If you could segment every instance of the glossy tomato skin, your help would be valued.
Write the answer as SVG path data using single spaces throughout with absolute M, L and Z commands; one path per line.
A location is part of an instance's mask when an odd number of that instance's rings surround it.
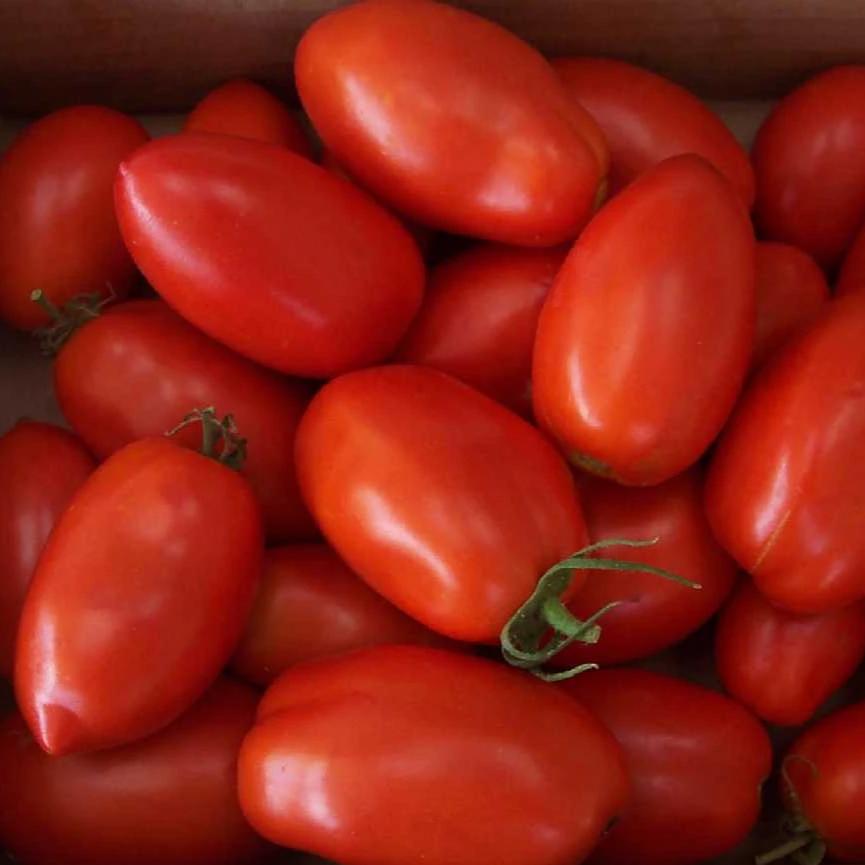
M 400 361 L 434 367 L 456 377 L 524 416 L 531 416 L 531 360 L 540 309 L 565 255 L 562 249 L 531 250 L 492 245 L 476 247 L 445 261 L 432 270 L 424 302 L 397 354 Z
M 0 584 L 0 675 L 9 678 L 12 673 L 17 625 L 24 599 L 42 549 L 52 529 L 74 493 L 95 468 L 95 461 L 78 439 L 67 431 L 50 424 L 30 421 L 20 421 L 0 438 Z
M 792 726 L 806 723 L 823 703 L 853 674 L 865 657 L 865 603 L 859 603 L 817 616 L 799 616 L 775 608 L 761 595 L 749 580 L 745 580 L 725 607 L 717 623 L 715 655 L 717 671 L 725 687 L 733 697 L 765 720 L 775 724 Z
M 430 628 L 449 637 L 469 642 L 496 643 L 504 625 L 533 591 L 539 578 L 551 565 L 586 545 L 586 532 L 572 478 L 566 465 L 541 433 L 514 414 L 461 382 L 431 368 L 393 365 L 352 373 L 328 383 L 314 398 L 298 429 L 296 454 L 298 475 L 304 496 L 323 533 L 348 565 L 381 595 Z
M 18 705 L 37 741 L 49 754 L 60 755 L 120 746 L 156 732 L 178 717 L 205 691 L 227 661 L 241 633 L 252 602 L 262 558 L 262 535 L 258 506 L 246 482 L 232 470 L 162 437 L 137 441 L 111 456 L 80 488 L 54 530 L 42 554 L 22 614 L 17 645 L 15 683 Z
M 255 829 L 276 843 L 309 851 L 347 865 L 571 865 L 582 861 L 626 802 L 629 787 L 620 752 L 610 734 L 574 701 L 526 675 L 482 659 L 421 647 L 379 647 L 290 669 L 269 689 L 259 708 L 257 725 L 244 741 L 239 760 L 240 805 Z
M 267 550 L 256 600 L 243 636 L 232 661 L 233 671 L 254 684 L 267 685 L 287 668 L 301 662 L 380 644 L 444 645 L 446 641 L 397 609 L 370 588 L 325 544 L 297 544 Z
M 803 815 L 814 830 L 826 841 L 831 861 L 858 863 L 865 857 L 865 822 L 861 819 L 865 809 L 865 737 L 861 734 L 865 726 L 865 703 L 857 703 L 822 719 L 805 731 L 792 746 L 784 763 L 785 771 L 789 784 L 782 778 L 782 791 L 792 812 Z
M 27 126 L 0 159 L 0 317 L 4 322 L 28 331 L 48 323 L 47 314 L 29 299 L 32 291 L 39 289 L 57 305 L 85 292 L 124 297 L 134 280 L 135 269 L 120 236 L 113 207 L 112 188 L 119 163 L 149 138 L 139 122 L 117 111 L 97 106 L 79 106 L 56 111 Z
M 307 386 L 281 377 L 239 356 L 195 329 L 159 300 L 138 300 L 114 306 L 75 332 L 59 352 L 54 369 L 55 393 L 65 417 L 97 457 L 105 458 L 134 440 L 171 430 L 181 418 L 197 407 L 214 406 L 219 414 L 231 413 L 248 444 L 248 456 L 242 470 L 260 501 L 268 537 L 275 541 L 313 537 L 318 533 L 301 499 L 294 468 L 293 447 L 296 429 L 309 397 Z M 195 449 L 200 445 L 200 426 L 183 431 L 177 438 Z
M 100 753 L 57 758 L 46 755 L 31 737 L 20 715 L 8 715 L 0 725 L 0 764 L 4 778 L 15 780 L 0 788 L 0 843 L 23 865 L 185 865 L 250 865 L 268 858 L 270 847 L 252 831 L 240 812 L 236 790 L 236 758 L 242 739 L 254 723 L 257 694 L 245 685 L 220 678 L 190 710 L 162 732 L 133 744 Z
M 186 118 L 183 129 L 187 132 L 203 132 L 237 136 L 284 146 L 297 153 L 308 158 L 312 156 L 311 146 L 297 118 L 281 101 L 262 86 L 244 79 L 236 79 L 221 85 L 208 93 L 193 109 Z
M 554 659 L 554 664 L 568 667 L 591 661 L 603 665 L 639 660 L 681 641 L 707 621 L 719 609 L 733 587 L 737 573 L 735 564 L 715 541 L 704 513 L 702 473 L 693 469 L 658 486 L 647 488 L 627 488 L 589 476 L 580 477 L 578 486 L 591 542 L 612 538 L 659 540 L 654 546 L 626 551 L 628 559 L 664 568 L 701 585 L 699 591 L 652 575 L 627 570 L 591 574 L 568 606 L 578 618 L 585 619 L 609 603 L 620 600 L 620 606 L 606 614 L 602 621 L 603 636 L 596 645 L 572 645 Z
M 788 244 L 773 242 L 758 242 L 756 249 L 757 277 L 756 284 L 757 321 L 752 368 L 760 366 L 791 336 L 818 316 L 829 297 L 829 287 L 823 272 L 811 256 Z
M 614 735 L 624 751 L 633 786 L 631 803 L 589 860 L 598 865 L 696 865 L 728 851 L 742 841 L 755 824 L 761 810 L 761 785 L 771 771 L 772 753 L 769 738 L 760 723 L 738 703 L 698 685 L 643 670 L 622 668 L 597 671 L 576 677 L 560 686 L 595 714 Z
M 670 157 L 693 152 L 703 157 L 725 176 L 736 189 L 745 205 L 750 208 L 754 200 L 754 177 L 748 154 L 718 117 L 688 90 L 657 74 L 620 60 L 584 57 L 555 59 L 552 64 L 570 95 L 596 120 L 602 130 L 610 151 L 610 193 L 615 194 L 647 170 Z
M 789 94 L 777 104 L 758 132 L 752 154 L 757 182 L 756 216 L 758 227 L 764 237 L 793 244 L 814 256 L 821 265 L 829 268 L 838 262 L 865 219 L 865 165 L 860 157 L 865 142 L 865 66 L 841 66 L 817 75 Z
M 750 359 L 754 330 L 754 241 L 748 215 L 728 183 L 700 157 L 691 155 L 672 158 L 649 170 L 602 209 L 575 244 L 557 277 L 541 313 L 534 354 L 533 389 L 535 416 L 575 464 L 628 485 L 655 485 L 674 476 L 694 463 L 717 435 L 735 401 Z
M 861 517 L 865 504 L 865 297 L 853 296 L 832 301 L 813 325 L 786 345 L 748 387 L 713 456 L 706 488 L 707 513 L 717 539 L 753 578 L 759 590 L 773 603 L 794 613 L 822 613 L 865 598 L 865 538 L 861 530 Z
M 499 26 L 463 10 L 426 0 L 364 0 L 321 17 L 303 36 L 295 57 L 295 76 L 302 103 L 325 144 L 352 175 L 383 200 L 420 223 L 461 234 L 518 245 L 552 246 L 574 237 L 590 215 L 607 169 L 607 148 L 595 122 L 569 98 L 549 65 L 538 52 Z
M 312 377 L 326 377 L 381 360 L 392 352 L 419 306 L 424 278 L 423 264 L 415 243 L 398 221 L 355 187 L 285 148 L 239 138 L 191 133 L 156 140 L 122 164 L 115 191 L 120 228 L 136 262 L 162 297 L 194 325 L 242 355 L 283 372 Z

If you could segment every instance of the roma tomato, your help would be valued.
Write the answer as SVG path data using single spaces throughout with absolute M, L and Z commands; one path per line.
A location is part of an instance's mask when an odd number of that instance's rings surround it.
M 444 262 L 432 270 L 424 303 L 396 356 L 405 362 L 430 366 L 451 374 L 526 417 L 531 415 L 531 362 L 538 318 L 544 299 L 565 255 L 563 250 L 528 250 L 489 245 L 477 247 Z
M 298 477 L 307 502 L 322 531 L 339 554 L 370 586 L 405 612 L 444 635 L 471 642 L 496 643 L 504 625 L 533 592 L 543 571 L 585 545 L 587 535 L 569 468 L 538 430 L 490 399 L 435 369 L 407 366 L 388 366 L 347 374 L 325 385 L 312 401 L 299 426 L 296 449 Z
M 717 539 L 753 577 L 759 590 L 773 603 L 795 613 L 823 613 L 865 598 L 865 538 L 860 521 L 865 505 L 865 297 L 856 295 L 832 301 L 813 325 L 787 345 L 756 378 L 741 401 L 714 454 L 707 483 L 706 502 L 708 515 Z
M 323 543 L 280 547 L 266 551 L 260 587 L 246 629 L 232 661 L 234 671 L 254 684 L 266 685 L 287 668 L 304 661 L 380 644 L 445 645 L 443 639 L 401 612 L 372 590 Z
M 589 860 L 597 865 L 695 865 L 730 850 L 746 837 L 758 818 L 761 806 L 761 785 L 771 771 L 772 753 L 769 738 L 760 723 L 743 707 L 720 694 L 681 680 L 636 669 L 610 669 L 581 675 L 559 686 L 591 710 L 614 735 L 623 749 L 633 785 L 631 802 Z
M 865 227 L 857 235 L 853 243 L 850 247 L 843 261 L 835 287 L 835 296 L 841 296 L 852 293 L 865 292 Z
M 591 541 L 609 538 L 659 539 L 655 545 L 632 551 L 632 559 L 668 570 L 699 584 L 699 590 L 637 571 L 613 571 L 589 577 L 568 606 L 578 618 L 586 618 L 613 601 L 621 603 L 602 617 L 603 637 L 595 646 L 573 644 L 554 659 L 557 665 L 574 666 L 591 661 L 603 665 L 641 659 L 679 642 L 702 625 L 718 610 L 734 585 L 737 567 L 715 541 L 703 511 L 701 474 L 694 469 L 658 486 L 644 489 L 626 488 L 590 476 L 579 479 L 578 486 Z
M 610 192 L 615 194 L 643 173 L 669 157 L 693 152 L 707 160 L 732 183 L 746 206 L 750 208 L 754 200 L 754 177 L 748 154 L 718 117 L 696 97 L 684 88 L 661 76 L 639 67 L 619 60 L 586 57 L 556 59 L 552 64 L 569 93 L 600 125 L 610 150 Z
M 163 298 L 193 324 L 241 354 L 283 372 L 323 378 L 379 361 L 393 351 L 420 304 L 424 275 L 423 264 L 415 243 L 397 220 L 350 184 L 283 147 L 238 138 L 190 133 L 154 141 L 122 164 L 115 191 L 120 227 L 138 265 Z
M 353 865 L 575 865 L 583 860 L 627 801 L 628 783 L 620 751 L 605 728 L 574 701 L 526 675 L 481 659 L 420 647 L 380 647 L 310 664 L 287 671 L 268 691 L 259 708 L 257 724 L 243 743 L 239 760 L 240 805 L 253 827 L 270 840 Z
M 776 242 L 759 242 L 756 248 L 757 275 L 756 284 L 757 322 L 752 368 L 758 367 L 794 333 L 817 317 L 829 297 L 829 287 L 824 273 L 809 255 L 790 245 Z
M 161 437 L 134 442 L 110 457 L 80 488 L 56 526 L 42 554 L 22 614 L 17 646 L 15 684 L 19 707 L 40 746 L 52 755 L 116 747 L 154 733 L 174 720 L 203 693 L 227 661 L 241 633 L 252 602 L 262 560 L 262 535 L 257 504 L 244 479 L 224 465 Z
M 310 144 L 296 116 L 276 97 L 263 87 L 250 81 L 238 79 L 226 83 L 209 92 L 193 109 L 187 117 L 183 127 L 185 132 L 204 132 L 237 136 L 284 146 L 301 155 L 308 157 L 312 156 Z
M 136 120 L 111 109 L 94 106 L 79 106 L 54 112 L 27 127 L 0 159 L 0 308 L 0 318 L 15 327 L 30 330 L 47 323 L 47 315 L 30 300 L 31 291 L 40 290 L 57 306 L 82 293 L 123 296 L 129 292 L 136 271 L 121 239 L 114 212 L 112 189 L 119 162 L 147 140 L 147 134 Z
M 21 609 L 41 551 L 52 529 L 74 493 L 96 466 L 94 460 L 75 436 L 54 425 L 29 421 L 21 421 L 0 438 L 0 584 L 0 675 L 10 677 L 12 673 L 16 633 Z
M 865 821 L 861 818 L 865 810 L 865 703 L 859 703 L 820 720 L 801 735 L 791 748 L 785 760 L 782 778 L 782 791 L 792 816 L 802 825 L 801 846 L 807 848 L 824 843 L 831 861 L 858 863 L 865 859 Z M 769 857 L 761 857 L 763 862 L 775 861 Z
M 570 99 L 548 63 L 538 52 L 501 27 L 463 10 L 426 0 L 366 0 L 335 11 L 317 20 L 300 41 L 295 58 L 295 76 L 301 100 L 316 130 L 341 164 L 379 197 L 418 222 L 453 232 L 518 245 L 551 246 L 573 238 L 590 216 L 607 170 L 608 156 L 602 134 L 590 116 Z
M 798 725 L 806 723 L 823 703 L 852 675 L 865 657 L 865 601 L 818 616 L 798 616 L 775 608 L 759 593 L 750 580 L 745 580 L 722 612 L 717 626 L 715 658 L 718 674 L 729 693 L 765 720 L 780 725 Z
M 240 357 L 193 328 L 159 300 L 140 300 L 113 306 L 75 331 L 59 350 L 53 371 L 56 396 L 66 418 L 92 451 L 103 459 L 134 440 L 167 432 L 194 406 L 209 405 L 220 411 L 230 410 L 248 442 L 248 456 L 241 470 L 250 483 L 261 504 L 268 537 L 275 541 L 313 537 L 318 533 L 302 501 L 294 470 L 293 449 L 295 432 L 309 397 L 306 386 L 279 376 Z M 198 431 L 190 428 L 176 439 L 197 447 Z
M 184 715 L 160 733 L 136 743 L 101 753 L 57 758 L 46 755 L 32 739 L 22 718 L 14 713 L 0 722 L 0 773 L 8 780 L 0 788 L 0 843 L 23 865 L 186 865 L 247 865 L 264 860 L 271 848 L 247 825 L 238 805 L 236 789 L 236 760 L 241 741 L 253 724 L 258 694 L 241 684 L 222 678 Z
M 732 408 L 748 366 L 754 335 L 754 240 L 747 213 L 728 183 L 700 157 L 677 156 L 646 172 L 604 208 L 581 235 L 561 269 L 541 313 L 534 354 L 533 387 L 535 414 L 541 426 L 553 435 L 574 464 L 627 485 L 654 485 L 674 476 L 696 461 L 716 436 Z
M 865 162 L 860 158 L 865 144 L 865 66 L 845 66 L 831 69 L 812 78 L 779 102 L 759 130 L 753 149 L 753 161 L 757 183 L 756 219 L 764 237 L 793 244 L 814 256 L 822 266 L 834 266 L 848 247 L 865 219 Z

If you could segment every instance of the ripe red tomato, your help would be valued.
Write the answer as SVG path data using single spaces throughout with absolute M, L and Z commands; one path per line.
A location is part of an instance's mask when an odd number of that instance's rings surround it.
M 759 590 L 772 602 L 792 612 L 822 613 L 865 598 L 865 534 L 860 523 L 865 501 L 865 297 L 856 295 L 832 301 L 813 325 L 789 343 L 757 377 L 741 401 L 714 454 L 707 483 L 706 500 L 708 516 L 718 540 L 754 578 Z
M 759 242 L 756 248 L 757 275 L 756 284 L 757 324 L 752 368 L 758 367 L 798 330 L 816 318 L 829 298 L 829 287 L 823 272 L 809 255 L 790 245 L 773 242 Z
M 111 109 L 94 106 L 79 106 L 54 112 L 27 127 L 0 158 L 0 310 L 0 318 L 15 327 L 30 330 L 45 324 L 48 316 L 29 299 L 32 291 L 39 289 L 57 306 L 82 293 L 123 296 L 129 291 L 136 271 L 120 237 L 113 206 L 112 189 L 119 162 L 147 140 L 147 134 L 136 120 Z
M 15 684 L 19 707 L 39 744 L 49 753 L 58 755 L 117 746 L 147 736 L 172 722 L 202 694 L 227 661 L 243 629 L 252 602 L 261 564 L 262 536 L 257 504 L 246 482 L 228 467 L 161 437 L 137 441 L 114 454 L 80 487 L 52 534 L 41 557 L 22 613 L 17 646 Z
M 784 763 L 782 790 L 791 814 L 808 825 L 802 839 L 803 847 L 812 846 L 814 834 L 825 844 L 831 861 L 861 863 L 865 857 L 865 821 L 861 818 L 865 810 L 865 703 L 859 703 L 820 720 L 801 735 L 790 749 Z
M 549 64 L 538 52 L 499 26 L 463 10 L 426 0 L 366 0 L 337 10 L 317 20 L 300 41 L 295 58 L 295 76 L 302 103 L 325 144 L 352 175 L 383 200 L 419 222 L 457 233 L 519 245 L 552 246 L 574 237 L 590 216 L 606 173 L 608 158 L 602 135 L 588 113 L 570 100 Z
M 20 715 L 8 715 L 0 724 L 0 773 L 7 780 L 0 788 L 0 844 L 25 865 L 202 865 L 246 865 L 266 859 L 270 847 L 252 831 L 240 812 L 236 790 L 236 758 L 241 741 L 254 722 L 257 695 L 248 686 L 221 678 L 194 707 L 162 732 L 134 744 L 99 753 L 58 758 L 45 755 L 31 737 Z
M 405 362 L 433 366 L 458 378 L 523 415 L 531 416 L 531 361 L 538 318 L 544 299 L 565 255 L 564 250 L 530 250 L 487 245 L 473 248 L 444 262 L 432 270 L 424 303 L 396 356 Z
M 444 635 L 471 642 L 497 642 L 503 626 L 530 595 L 546 569 L 585 545 L 586 533 L 573 481 L 567 466 L 538 430 L 490 399 L 435 369 L 407 366 L 388 366 L 347 374 L 325 385 L 312 401 L 300 424 L 296 442 L 297 471 L 302 491 L 323 532 L 338 553 L 370 586 L 405 612 Z
M 137 263 L 162 297 L 189 321 L 239 353 L 282 372 L 323 378 L 379 361 L 391 353 L 420 305 L 424 267 L 415 243 L 397 220 L 350 184 L 282 147 L 226 136 L 185 134 L 154 141 L 122 164 L 115 193 L 121 229 Z
M 444 645 L 444 640 L 398 610 L 371 589 L 324 544 L 305 544 L 267 550 L 259 590 L 243 636 L 232 661 L 234 671 L 254 684 L 267 685 L 288 667 L 304 661 L 380 644 Z
M 701 585 L 698 590 L 649 574 L 633 571 L 614 571 L 590 576 L 567 606 L 577 617 L 584 619 L 613 601 L 622 602 L 602 618 L 603 636 L 596 645 L 574 644 L 556 657 L 555 665 L 574 666 L 592 661 L 604 665 L 641 659 L 679 642 L 702 625 L 718 610 L 732 588 L 736 577 L 736 566 L 715 541 L 703 511 L 701 473 L 692 470 L 658 486 L 642 489 L 626 488 L 595 478 L 581 477 L 578 486 L 591 541 L 609 538 L 659 539 L 655 545 L 635 550 L 629 558 L 666 569 Z
M 865 219 L 865 162 L 861 157 L 865 142 L 865 66 L 845 66 L 831 69 L 812 78 L 780 101 L 759 130 L 752 153 L 757 183 L 756 219 L 764 237 L 794 244 L 812 255 L 824 266 L 833 266 L 841 257 Z
M 311 146 L 296 116 L 277 98 L 261 85 L 242 79 L 237 79 L 228 82 L 209 92 L 193 109 L 187 117 L 183 127 L 185 132 L 204 132 L 237 136 L 284 146 L 301 155 L 308 157 L 312 156 Z
M 647 170 L 670 157 L 686 153 L 695 153 L 707 160 L 733 184 L 746 206 L 750 208 L 754 200 L 754 176 L 747 153 L 720 119 L 696 97 L 684 88 L 661 76 L 639 67 L 619 60 L 586 57 L 556 59 L 552 64 L 569 93 L 600 125 L 610 150 L 610 192 L 615 194 Z
M 22 421 L 0 438 L 0 579 L 0 675 L 10 677 L 12 673 L 16 632 L 22 605 L 41 551 L 55 523 L 74 493 L 95 467 L 95 462 L 75 436 L 60 428 L 44 423 Z
M 629 485 L 654 485 L 674 476 L 696 461 L 718 433 L 734 403 L 750 359 L 754 329 L 754 239 L 746 211 L 728 183 L 701 158 L 691 155 L 671 158 L 645 173 L 603 208 L 577 241 L 559 273 L 541 314 L 534 353 L 533 388 L 535 415 L 577 466 Z
M 268 691 L 259 707 L 258 722 L 243 744 L 239 760 L 240 805 L 253 827 L 271 841 L 354 865 L 578 865 L 627 801 L 628 783 L 619 749 L 608 732 L 574 701 L 526 675 L 482 659 L 421 647 L 379 647 L 290 669 Z
M 772 752 L 768 735 L 756 719 L 737 703 L 717 693 L 685 681 L 636 669 L 609 669 L 579 676 L 559 686 L 591 710 L 614 735 L 624 751 L 633 786 L 631 802 L 590 859 L 597 865 L 694 865 L 726 852 L 744 839 L 756 822 L 761 808 L 761 786 L 771 770 Z
M 220 412 L 231 411 L 248 444 L 248 457 L 242 469 L 262 505 L 265 527 L 271 540 L 312 538 L 318 533 L 302 501 L 294 470 L 293 449 L 295 432 L 309 397 L 305 386 L 258 367 L 200 333 L 158 300 L 139 300 L 114 306 L 76 331 L 59 351 L 54 370 L 55 394 L 66 418 L 92 451 L 103 459 L 134 440 L 167 432 L 194 406 L 212 405 Z M 178 440 L 197 448 L 201 431 L 191 428 L 178 435 Z
M 865 227 L 857 235 L 844 258 L 835 287 L 835 294 L 838 296 L 865 291 Z
M 764 720 L 781 725 L 799 725 L 807 722 L 826 699 L 842 686 L 865 658 L 865 601 L 817 616 L 804 617 L 785 612 L 774 607 L 759 593 L 750 580 L 745 580 L 722 612 L 717 626 L 715 659 L 718 673 L 725 687 L 737 700 L 750 708 Z

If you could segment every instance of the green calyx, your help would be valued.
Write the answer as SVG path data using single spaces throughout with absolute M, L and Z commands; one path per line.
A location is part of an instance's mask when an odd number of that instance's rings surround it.
M 578 619 L 570 612 L 562 599 L 570 587 L 574 572 L 578 570 L 635 571 L 652 574 L 697 590 L 701 586 L 664 569 L 637 562 L 594 557 L 594 553 L 612 547 L 639 548 L 654 545 L 659 538 L 648 540 L 609 539 L 588 546 L 552 566 L 540 579 L 534 592 L 502 629 L 500 639 L 503 657 L 510 665 L 527 670 L 545 681 L 560 681 L 589 670 L 598 668 L 596 664 L 584 664 L 559 672 L 548 672 L 543 669 L 544 665 L 573 642 L 589 644 L 597 643 L 601 635 L 600 619 L 622 602 L 613 602 L 600 609 L 585 621 Z
M 60 308 L 55 304 L 40 290 L 34 290 L 30 296 L 31 301 L 40 306 L 49 317 L 50 323 L 34 332 L 43 353 L 49 356 L 54 356 L 78 328 L 99 316 L 106 305 L 115 299 L 113 292 L 106 297 L 98 293 L 91 293 L 79 295 L 67 301 Z
M 177 426 L 164 434 L 172 437 L 184 429 L 195 424 L 201 424 L 202 442 L 199 452 L 204 456 L 213 459 L 231 469 L 238 470 L 243 466 L 247 455 L 247 440 L 240 436 L 232 414 L 226 415 L 221 421 L 218 417 L 215 408 L 211 406 L 194 410 L 185 416 Z

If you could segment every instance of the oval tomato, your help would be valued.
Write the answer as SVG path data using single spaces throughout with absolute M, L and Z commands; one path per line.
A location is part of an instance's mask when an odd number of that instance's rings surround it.
M 40 559 L 21 618 L 17 647 L 15 683 L 19 707 L 41 747 L 55 755 L 112 747 L 139 739 L 164 727 L 186 710 L 205 690 L 229 658 L 247 620 L 261 566 L 262 536 L 257 504 L 246 482 L 228 467 L 167 440 L 154 438 L 138 441 L 113 454 L 78 490 L 53 532 Z
M 420 304 L 424 275 L 423 265 L 415 243 L 397 220 L 350 184 L 282 147 L 226 136 L 185 134 L 154 141 L 122 164 L 115 193 L 121 229 L 138 265 L 163 298 L 193 324 L 239 353 L 282 372 L 323 378 L 379 361 L 392 352 Z
M 187 132 L 204 132 L 237 136 L 284 146 L 301 155 L 311 157 L 311 147 L 297 117 L 276 97 L 265 88 L 251 81 L 237 79 L 228 82 L 209 92 L 193 109 L 186 118 L 183 129 Z
M 715 657 L 717 671 L 726 689 L 740 702 L 752 709 L 758 716 L 774 724 L 797 725 L 806 723 L 826 699 L 842 686 L 865 658 L 865 602 L 820 615 L 803 617 L 774 608 L 747 579 L 737 591 L 721 614 L 717 627 Z
M 694 865 L 726 852 L 744 839 L 756 822 L 761 809 L 761 785 L 771 770 L 772 752 L 768 735 L 756 719 L 744 708 L 724 696 L 691 683 L 637 669 L 611 669 L 581 675 L 559 686 L 591 710 L 616 738 L 623 749 L 633 785 L 633 795 L 627 808 L 590 858 L 597 865 Z
M 865 297 L 856 295 L 833 301 L 812 326 L 789 343 L 757 377 L 741 401 L 714 454 L 707 482 L 706 501 L 708 515 L 717 539 L 753 577 L 758 588 L 772 603 L 796 613 L 822 613 L 865 598 L 865 536 L 860 527 L 865 507 Z
M 21 421 L 0 438 L 0 584 L 0 675 L 8 677 L 12 674 L 17 625 L 24 599 L 42 549 L 54 525 L 75 492 L 95 467 L 95 462 L 75 436 L 54 425 L 29 421 Z
M 543 571 L 585 545 L 586 533 L 572 477 L 566 465 L 540 432 L 495 402 L 435 369 L 407 366 L 387 366 L 348 374 L 325 385 L 312 401 L 298 429 L 296 452 L 298 477 L 308 505 L 326 537 L 348 565 L 385 598 L 432 629 L 453 638 L 473 642 L 497 643 L 502 628 L 535 588 Z
M 30 300 L 31 291 L 40 290 L 57 306 L 82 293 L 123 296 L 129 292 L 136 272 L 119 233 L 114 211 L 112 189 L 119 162 L 147 140 L 147 133 L 136 120 L 111 109 L 94 106 L 79 106 L 54 112 L 27 127 L 0 158 L 0 310 L 0 318 L 15 327 L 30 330 L 47 323 L 47 314 Z
M 258 722 L 244 742 L 239 759 L 240 804 L 253 827 L 270 840 L 352 865 L 573 865 L 582 861 L 627 800 L 628 784 L 620 752 L 608 731 L 574 701 L 526 675 L 477 658 L 420 647 L 378 647 L 338 658 L 311 663 L 286 672 L 268 691 L 259 707 Z
M 245 865 L 265 859 L 270 847 L 252 831 L 240 812 L 236 790 L 236 760 L 240 743 L 254 722 L 257 693 L 241 684 L 222 678 L 184 715 L 160 733 L 136 743 L 105 752 L 56 758 L 46 755 L 32 739 L 23 720 L 15 713 L 0 723 L 0 773 L 9 781 L 0 786 L 0 844 L 25 865 L 178 865 Z
M 404 362 L 432 366 L 456 377 L 525 416 L 531 416 L 531 361 L 538 318 L 544 299 L 565 255 L 561 250 L 525 250 L 490 245 L 473 248 L 446 261 L 432 270 L 424 302 L 397 354 Z
M 158 300 L 139 300 L 112 307 L 76 331 L 60 350 L 54 366 L 55 393 L 65 417 L 93 452 L 103 459 L 134 440 L 167 432 L 194 406 L 209 405 L 222 412 L 230 410 L 248 442 L 248 456 L 242 470 L 260 501 L 268 536 L 273 540 L 313 538 L 318 532 L 302 501 L 294 470 L 293 449 L 295 432 L 309 397 L 306 387 L 254 365 L 197 331 Z M 196 448 L 200 441 L 199 431 L 191 428 L 176 438 Z
M 776 242 L 759 242 L 756 248 L 757 275 L 756 284 L 757 324 L 752 368 L 758 367 L 794 333 L 817 317 L 829 297 L 829 286 L 821 269 L 809 255 L 790 245 Z
M 567 90 L 580 105 L 588 111 L 601 127 L 610 151 L 610 192 L 615 194 L 647 170 L 670 157 L 693 152 L 706 159 L 732 183 L 746 206 L 750 208 L 754 199 L 754 176 L 748 154 L 718 117 L 696 97 L 684 88 L 661 76 L 639 67 L 619 60 L 586 57 L 555 59 L 552 64 Z
M 751 354 L 754 329 L 754 240 L 747 213 L 727 182 L 703 160 L 693 155 L 670 158 L 647 172 L 605 206 L 580 237 L 559 272 L 541 314 L 534 352 L 533 387 L 535 416 L 578 466 L 629 485 L 654 485 L 674 476 L 696 461 L 719 432 L 738 394 Z
M 295 76 L 302 103 L 325 144 L 352 175 L 383 200 L 419 222 L 460 234 L 522 245 L 552 246 L 575 236 L 591 214 L 607 169 L 606 146 L 595 122 L 569 98 L 551 68 L 538 52 L 499 26 L 463 10 L 426 0 L 368 0 L 337 10 L 317 20 L 300 41 L 295 58 Z
M 764 237 L 793 244 L 811 254 L 824 266 L 834 266 L 847 248 L 865 219 L 865 162 L 860 158 L 865 144 L 865 66 L 843 66 L 818 74 L 789 94 L 776 105 L 758 132 L 752 153 L 757 183 L 756 219 Z
M 699 590 L 637 571 L 614 571 L 590 576 L 568 604 L 570 611 L 583 620 L 611 602 L 621 602 L 601 619 L 603 636 L 595 646 L 574 644 L 556 657 L 555 665 L 574 666 L 592 661 L 604 665 L 641 659 L 679 642 L 702 625 L 718 610 L 732 588 L 737 574 L 736 566 L 714 540 L 703 510 L 701 474 L 694 469 L 658 486 L 644 489 L 626 488 L 595 478 L 581 477 L 578 486 L 591 541 L 609 538 L 659 539 L 655 545 L 635 550 L 628 558 L 668 570 L 699 584 Z
M 266 552 L 259 590 L 243 636 L 232 661 L 233 670 L 250 682 L 266 685 L 287 668 L 301 662 L 342 652 L 382 644 L 444 645 L 444 640 L 398 610 L 371 589 L 323 543 L 280 547 Z

